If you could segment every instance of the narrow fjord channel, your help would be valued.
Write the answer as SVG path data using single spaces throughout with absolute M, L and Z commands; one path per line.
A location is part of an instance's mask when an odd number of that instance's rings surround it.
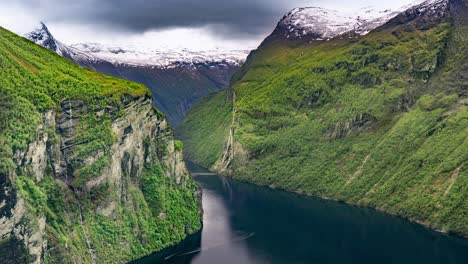
M 414 223 L 370 209 L 352 206 L 336 202 L 307 197 L 239 182 L 221 176 L 210 174 L 201 168 L 192 165 L 191 171 L 203 190 L 204 227 L 201 233 L 191 237 L 176 247 L 135 262 L 136 264 L 165 263 L 221 264 L 303 263 L 427 263 L 468 263 L 468 240 L 434 232 Z

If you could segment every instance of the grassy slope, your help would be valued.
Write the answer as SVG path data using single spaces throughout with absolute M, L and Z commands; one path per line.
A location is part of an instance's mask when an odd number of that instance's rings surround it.
M 141 96 L 150 93 L 144 86 L 126 81 L 110 77 L 87 70 L 82 69 L 52 53 L 46 51 L 40 47 L 1 28 L 0 43 L 1 43 L 0 56 L 1 67 L 0 76 L 0 86 L 5 96 L 11 97 L 14 102 L 10 105 L 25 112 L 10 111 L 16 116 L 10 118 L 10 128 L 4 132 L 13 149 L 25 149 L 28 142 L 33 138 L 37 125 L 40 120 L 40 113 L 46 110 L 57 108 L 60 102 L 69 99 L 76 99 L 95 100 L 105 97 L 109 101 L 119 101 L 122 94 L 126 93 L 135 96 Z M 17 122 L 14 123 L 13 118 L 17 118 Z
M 235 138 L 249 154 L 248 158 L 236 156 L 233 167 L 235 177 L 259 184 L 375 207 L 429 224 L 441 229 L 468 235 L 468 169 L 466 165 L 468 158 L 468 112 L 463 88 L 467 88 L 468 51 L 463 27 L 454 28 L 450 23 L 443 23 L 431 29 L 418 30 L 412 23 L 382 29 L 357 40 L 334 40 L 329 42 L 295 46 L 279 42 L 268 42 L 260 48 L 236 77 L 232 89 L 237 94 Z M 203 142 L 203 138 L 191 136 L 211 133 L 196 127 L 193 120 L 203 118 L 211 124 L 220 118 L 213 114 L 219 111 L 216 107 L 224 97 L 215 95 L 194 110 L 182 127 L 182 137 L 187 145 L 201 146 L 227 140 L 226 136 Z M 190 158 L 202 164 L 213 165 L 213 159 L 195 152 Z M 364 114 L 370 117 L 366 125 L 352 123 Z
M 185 144 L 185 152 L 186 156 L 195 161 L 200 165 L 208 167 L 216 163 L 223 153 L 225 139 L 229 133 L 229 128 L 232 123 L 232 100 L 225 101 L 225 92 L 219 92 L 208 96 L 199 103 L 194 106 L 193 110 L 177 130 L 176 133 Z
M 105 217 L 94 212 L 102 199 L 114 199 L 108 185 L 104 184 L 90 191 L 84 191 L 84 179 L 95 177 L 108 163 L 108 155 L 104 155 L 97 163 L 87 166 L 79 162 L 82 157 L 94 156 L 98 151 L 107 149 L 115 142 L 110 125 L 110 115 L 98 116 L 92 112 L 82 117 L 77 140 L 84 143 L 78 147 L 74 157 L 77 176 L 71 184 L 79 191 L 79 202 L 86 220 L 84 227 L 79 224 L 79 208 L 76 194 L 62 181 L 53 177 L 49 168 L 44 179 L 38 183 L 28 172 L 28 168 L 16 167 L 11 159 L 14 152 L 26 150 L 29 143 L 37 137 L 37 127 L 42 121 L 42 113 L 48 110 L 59 108 L 62 101 L 69 99 L 79 99 L 85 101 L 91 107 L 100 109 L 110 105 L 118 108 L 122 103 L 122 95 L 141 96 L 150 96 L 148 89 L 142 85 L 103 75 L 81 68 L 61 57 L 5 30 L 0 27 L 0 174 L 6 182 L 2 182 L 0 187 L 11 186 L 25 199 L 26 205 L 30 212 L 29 221 L 35 226 L 37 217 L 46 216 L 49 251 L 46 257 L 46 263 L 81 262 L 92 262 L 85 242 L 84 229 L 88 232 L 94 249 L 99 260 L 109 262 L 124 262 L 154 252 L 183 239 L 187 232 L 193 232 L 200 228 L 195 183 L 189 182 L 187 187 L 179 187 L 174 183 L 162 176 L 163 169 L 156 160 L 144 170 L 141 186 L 130 182 L 128 196 L 132 198 L 131 203 L 117 205 L 116 214 L 112 217 Z M 13 169 L 19 175 L 14 179 L 4 178 Z M 49 141 L 54 142 L 55 131 L 46 131 L 49 135 Z M 160 210 L 166 212 L 169 216 L 164 219 L 158 218 Z M 10 242 L 0 241 L 2 245 Z

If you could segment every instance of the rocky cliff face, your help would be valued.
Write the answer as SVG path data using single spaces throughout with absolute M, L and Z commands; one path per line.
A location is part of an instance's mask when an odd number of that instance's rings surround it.
M 121 108 L 111 104 L 104 107 L 94 107 L 88 103 L 78 100 L 65 100 L 57 111 L 48 111 L 42 115 L 42 121 L 37 128 L 37 136 L 25 151 L 14 152 L 15 170 L 11 170 L 9 175 L 1 175 L 20 185 L 18 189 L 8 184 L 2 188 L 2 217 L 0 221 L 0 237 L 9 241 L 15 241 L 13 249 L 21 256 L 33 263 L 40 263 L 56 258 L 56 252 L 76 245 L 65 245 L 49 240 L 57 238 L 51 231 L 57 232 L 48 218 L 48 214 L 40 212 L 32 213 L 30 207 L 34 201 L 27 201 L 35 198 L 30 189 L 41 188 L 44 182 L 51 181 L 55 187 L 64 191 L 62 202 L 66 204 L 61 217 L 68 218 L 70 226 L 61 226 L 65 231 L 82 233 L 80 238 L 71 238 L 69 243 L 84 242 L 85 247 L 81 248 L 82 256 L 70 256 L 73 261 L 97 263 L 104 260 L 96 247 L 95 235 L 90 224 L 101 217 L 121 221 L 126 215 L 119 215 L 121 210 L 139 210 L 137 200 L 147 172 L 145 168 L 154 164 L 159 164 L 162 174 L 157 176 L 166 178 L 168 182 L 174 182 L 176 189 L 188 189 L 190 178 L 185 166 L 181 149 L 176 149 L 172 133 L 165 119 L 154 110 L 150 98 L 145 97 L 133 98 L 129 96 L 122 99 Z M 81 155 L 84 142 L 80 141 L 84 120 L 94 115 L 97 122 L 108 122 L 112 132 L 109 136 L 112 143 L 105 147 L 97 146 L 90 154 Z M 34 187 L 29 180 L 17 180 L 27 174 L 34 176 Z M 198 227 L 187 227 L 180 232 L 194 232 Z M 155 217 L 166 215 L 167 211 L 161 210 Z M 100 194 L 93 195 L 94 191 Z

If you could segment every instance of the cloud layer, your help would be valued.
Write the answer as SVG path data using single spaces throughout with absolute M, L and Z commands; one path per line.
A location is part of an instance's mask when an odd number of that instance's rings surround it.
M 292 6 L 303 5 L 312 1 L 295 0 L 184 0 L 79 0 L 16 0 L 21 4 L 29 7 L 48 22 L 53 23 L 78 23 L 88 25 L 98 25 L 131 32 L 144 32 L 150 30 L 157 30 L 180 27 L 212 27 L 226 34 L 231 34 L 237 36 L 245 36 L 259 34 L 263 34 L 267 29 L 271 29 L 273 24 Z
M 58 39 L 67 43 L 86 42 L 100 42 L 109 44 L 138 44 L 143 43 L 151 47 L 158 46 L 207 48 L 211 47 L 249 49 L 256 46 L 274 29 L 276 24 L 282 16 L 294 7 L 317 6 L 341 10 L 354 10 L 361 7 L 372 5 L 382 8 L 393 7 L 399 7 L 414 0 L 394 0 L 390 1 L 374 0 L 12 0 L 0 0 L 0 25 L 20 34 L 30 31 L 42 20 L 46 23 Z

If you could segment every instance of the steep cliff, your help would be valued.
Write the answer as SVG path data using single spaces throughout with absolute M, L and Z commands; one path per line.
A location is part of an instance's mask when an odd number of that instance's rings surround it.
M 236 75 L 228 92 L 213 95 L 195 107 L 178 130 L 192 160 L 243 180 L 295 192 L 334 199 L 371 207 L 402 216 L 446 232 L 468 235 L 468 168 L 467 78 L 468 74 L 468 2 L 464 0 L 430 0 L 407 9 L 381 26 L 362 36 L 347 32 L 327 40 L 317 39 L 317 34 L 292 40 L 278 37 L 278 29 L 255 51 L 250 54 L 246 63 Z M 197 126 L 202 119 L 205 126 Z
M 102 75 L 79 67 L 45 49 L 0 28 L 0 209 L 0 263 L 122 263 L 144 256 L 180 241 L 187 235 L 200 230 L 201 224 L 198 186 L 192 181 L 184 165 L 181 144 L 174 141 L 172 131 L 163 115 L 154 109 L 149 91 L 144 86 Z

